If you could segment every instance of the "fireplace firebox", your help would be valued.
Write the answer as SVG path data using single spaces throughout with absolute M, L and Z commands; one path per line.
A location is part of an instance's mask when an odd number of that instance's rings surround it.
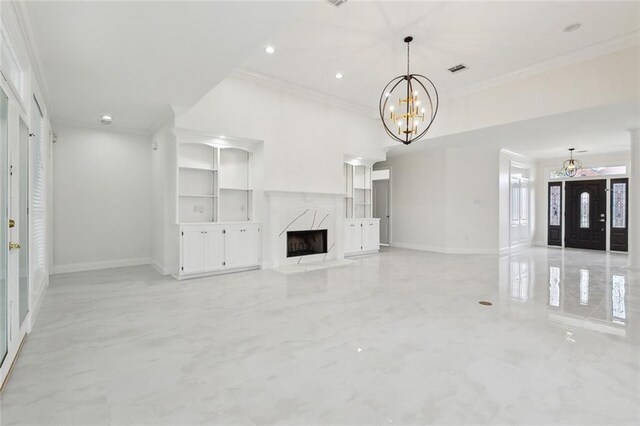
M 287 257 L 296 257 L 310 255 L 327 253 L 327 229 L 321 230 L 287 231 Z

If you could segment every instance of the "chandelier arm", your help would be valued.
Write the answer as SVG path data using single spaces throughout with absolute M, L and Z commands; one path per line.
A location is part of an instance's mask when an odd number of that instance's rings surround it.
M 435 85 L 432 81 L 432 80 L 425 76 L 420 74 L 414 74 L 414 76 L 419 77 L 425 80 L 430 84 L 433 89 L 435 102 L 435 110 L 433 110 L 433 113 L 431 121 L 432 121 L 429 126 L 430 127 L 433 122 L 434 121 L 438 111 L 439 105 L 439 94 L 437 89 Z M 430 97 L 429 92 L 419 79 L 418 82 L 421 83 L 422 87 L 424 88 L 426 93 L 427 93 Z
M 417 78 L 414 78 L 423 89 L 428 100 L 430 105 L 430 116 L 431 116 L 430 120 L 432 121 L 434 117 L 433 113 L 434 109 L 433 101 L 431 95 L 424 84 Z M 424 117 L 423 120 L 424 122 Z

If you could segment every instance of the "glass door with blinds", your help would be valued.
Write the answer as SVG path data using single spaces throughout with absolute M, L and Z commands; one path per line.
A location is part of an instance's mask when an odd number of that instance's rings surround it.
M 4 91 L 0 89 L 0 366 L 5 367 L 4 363 L 8 352 L 9 342 L 11 305 L 9 301 L 8 251 L 9 249 L 8 216 L 9 202 L 8 198 L 9 178 L 9 153 L 8 148 L 9 144 L 8 135 L 9 120 L 8 113 L 8 98 Z
M 23 328 L 29 309 L 29 232 L 29 129 L 24 120 L 20 118 L 18 142 L 18 169 L 17 173 L 18 181 L 17 185 L 13 186 L 14 192 L 17 188 L 19 197 L 17 211 L 18 239 L 21 246 L 19 254 L 19 269 L 18 299 L 19 327 Z

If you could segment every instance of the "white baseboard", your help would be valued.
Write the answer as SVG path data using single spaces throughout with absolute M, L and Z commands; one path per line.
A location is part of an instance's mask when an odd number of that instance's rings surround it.
M 396 247 L 416 250 L 433 252 L 447 254 L 498 254 L 498 250 L 486 249 L 453 248 L 445 247 L 447 248 L 434 246 L 397 242 L 394 241 L 391 245 L 392 247 Z
M 29 307 L 29 319 L 28 328 L 27 332 L 30 333 L 36 321 L 48 287 L 49 283 L 49 276 L 44 274 L 43 274 L 38 278 L 39 284 L 34 287 L 39 289 L 38 293 L 32 296 L 31 300 L 32 306 Z
M 61 265 L 54 265 L 52 273 L 56 274 L 76 272 L 105 269 L 121 267 L 147 265 L 152 264 L 152 260 L 146 257 L 134 258 L 105 261 L 73 264 Z
M 160 274 L 165 276 L 170 275 L 171 275 L 171 271 L 167 268 L 166 268 L 158 262 L 153 259 L 150 259 L 149 262 L 152 267 Z

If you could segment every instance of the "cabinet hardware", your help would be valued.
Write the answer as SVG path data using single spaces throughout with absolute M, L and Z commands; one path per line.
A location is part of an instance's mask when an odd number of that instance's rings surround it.
M 225 234 L 226 232 L 226 230 L 222 230 L 222 233 Z
M 184 236 L 184 232 L 181 232 L 181 236 Z
M 15 249 L 19 249 L 21 248 L 21 244 L 17 243 L 9 243 L 9 248 L 10 250 Z
M 223 261 L 222 264 L 224 266 L 226 266 L 226 262 Z
M 15 220 L 11 219 L 9 219 L 9 228 L 11 228 L 15 227 Z
M 181 270 L 184 271 L 184 267 L 181 267 Z

